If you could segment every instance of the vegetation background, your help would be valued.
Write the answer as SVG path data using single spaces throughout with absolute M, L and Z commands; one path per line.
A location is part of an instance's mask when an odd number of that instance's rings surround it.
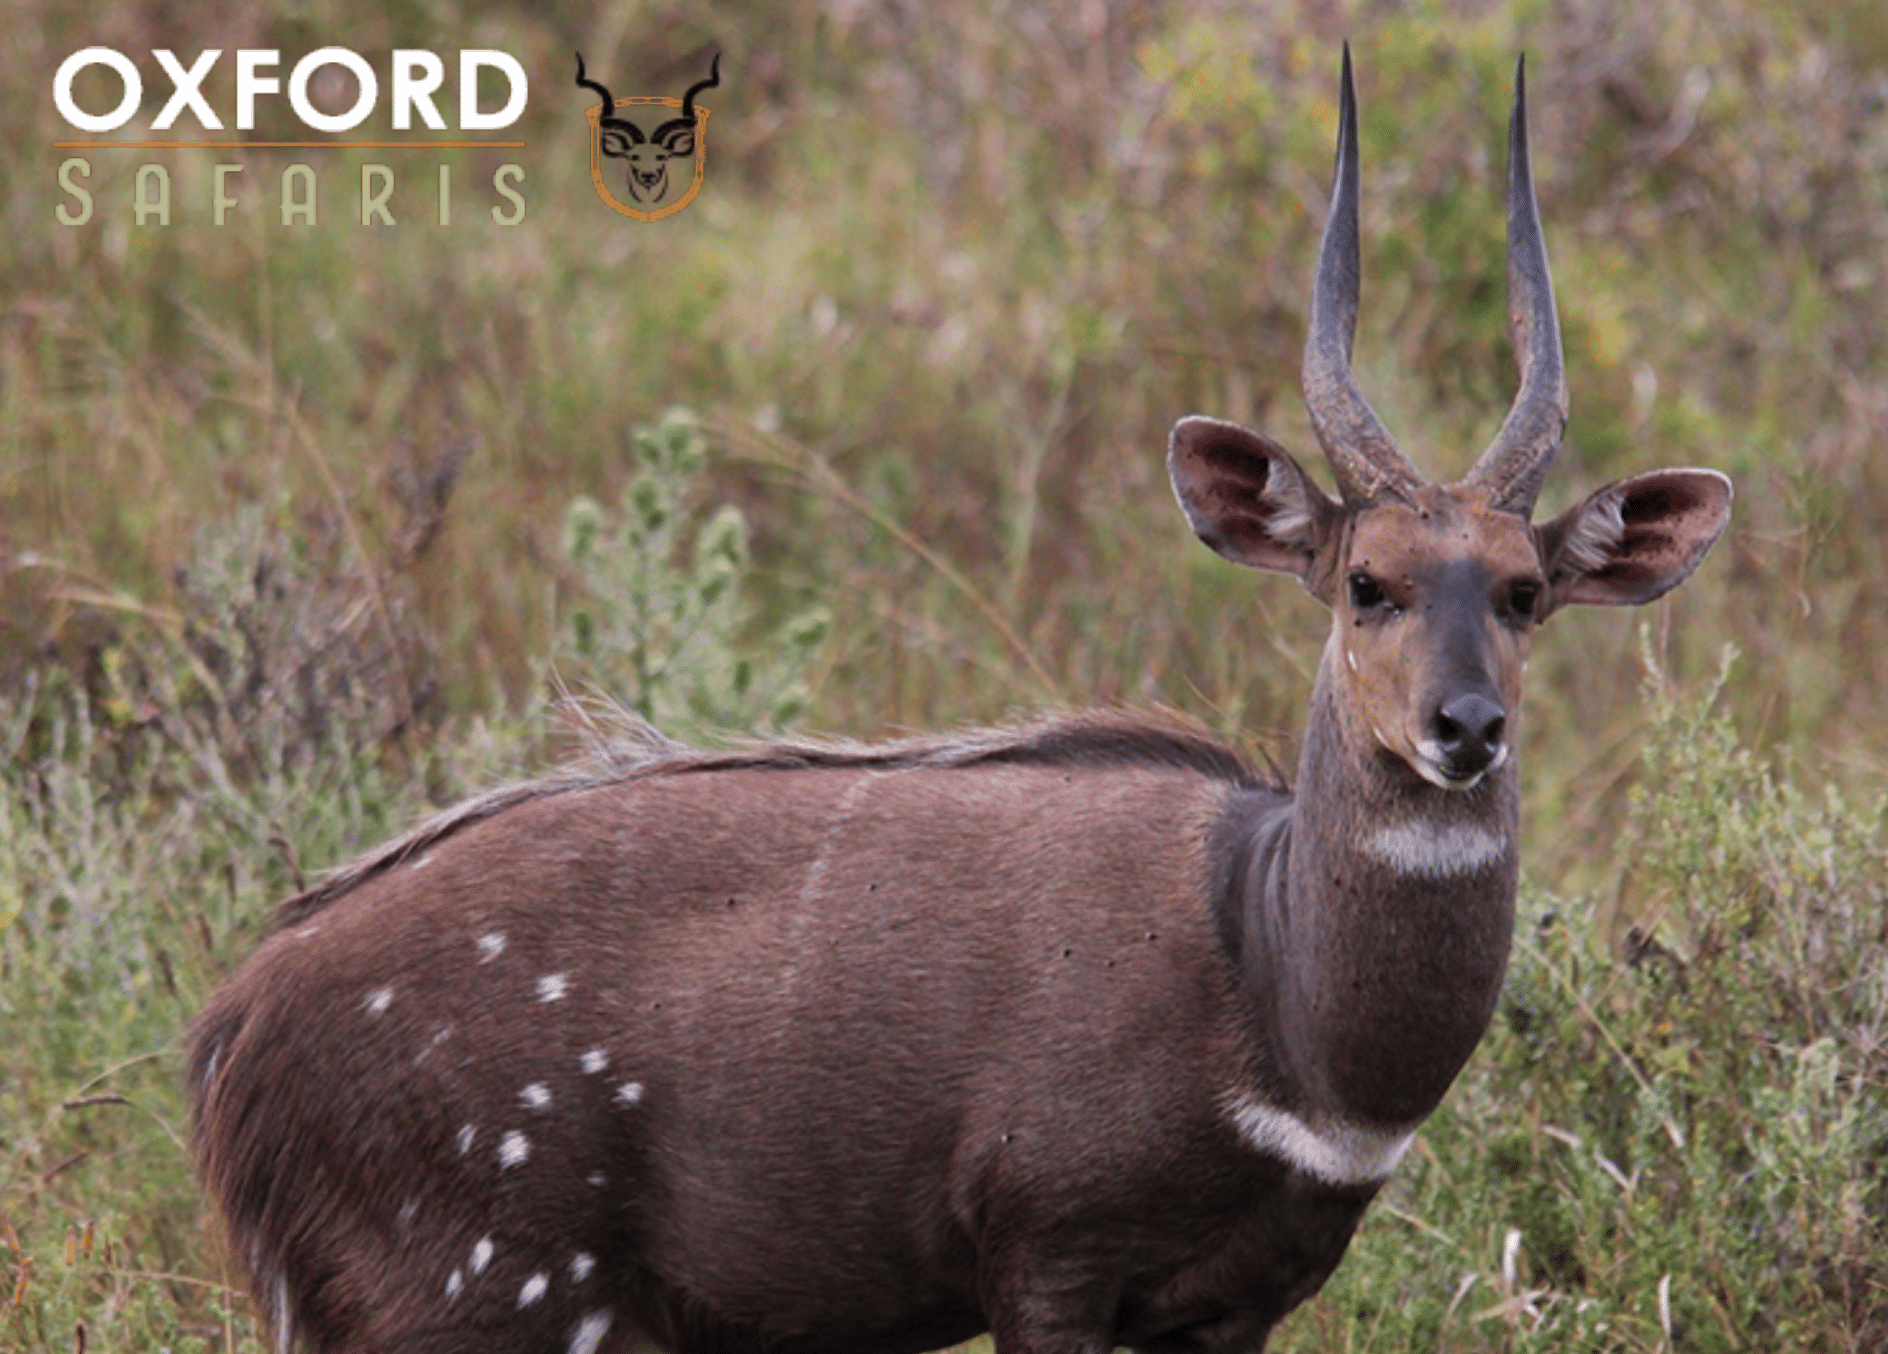
M 1888 731 L 1888 9 L 1877 0 L 1449 0 L 1343 6 L 1279 0 L 462 4 L 448 1 L 68 5 L 0 0 L 12 58 L 0 100 L 0 784 L 0 1348 L 230 1350 L 264 1347 L 189 1176 L 179 1054 L 182 1026 L 302 880 L 476 785 L 549 764 L 565 745 L 546 707 L 558 683 L 600 689 L 692 737 L 783 722 L 850 737 L 995 720 L 1049 704 L 1166 703 L 1289 767 L 1324 626 L 1299 589 L 1236 571 L 1189 538 L 1160 460 L 1173 419 L 1195 410 L 1251 423 L 1309 452 L 1295 376 L 1329 167 L 1339 40 L 1358 55 L 1365 173 L 1361 384 L 1419 462 L 1439 476 L 1466 469 L 1509 404 L 1499 168 L 1514 55 L 1528 52 L 1536 170 L 1564 324 L 1575 413 L 1544 512 L 1614 476 L 1667 463 L 1713 465 L 1737 480 L 1735 525 L 1693 582 L 1647 612 L 1557 616 L 1535 651 L 1525 737 L 1527 876 L 1510 990 L 1485 1046 L 1367 1223 L 1340 1274 L 1277 1337 L 1281 1350 L 1888 1350 L 1888 874 L 1880 834 Z M 509 50 L 534 78 L 521 151 L 243 153 L 242 205 L 224 229 L 208 224 L 210 151 L 92 152 L 93 223 L 60 227 L 51 72 L 81 46 L 119 47 L 146 70 L 146 119 L 168 87 L 148 51 L 274 46 L 288 59 L 324 45 Z M 702 196 L 682 215 L 641 226 L 606 211 L 588 183 L 573 49 L 623 93 L 678 93 L 723 52 Z M 321 224 L 285 228 L 272 207 L 290 157 L 321 174 Z M 399 174 L 394 228 L 357 225 L 359 164 L 379 157 Z M 154 160 L 174 176 L 171 226 L 132 224 L 131 175 Z M 503 158 L 525 164 L 526 223 L 492 226 L 482 185 Z M 435 163 L 458 176 L 453 225 L 431 224 Z M 234 104 L 227 56 L 206 88 L 225 117 Z

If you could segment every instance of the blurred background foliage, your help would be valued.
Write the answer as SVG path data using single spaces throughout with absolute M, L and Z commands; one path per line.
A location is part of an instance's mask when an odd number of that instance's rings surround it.
M 0 256 L 0 966 L 0 1346 L 239 1347 L 257 1338 L 187 1179 L 177 1029 L 300 881 L 469 788 L 547 762 L 564 745 L 545 703 L 559 683 L 609 692 L 690 737 L 784 721 L 851 737 L 990 720 L 1049 704 L 1171 704 L 1289 767 L 1323 633 L 1321 612 L 1291 584 L 1241 574 L 1190 539 L 1160 462 L 1172 421 L 1197 411 L 1258 425 L 1316 462 L 1295 379 L 1330 163 L 1339 41 L 1357 53 L 1364 176 L 1360 382 L 1419 465 L 1456 475 L 1492 436 L 1513 392 L 1504 316 L 1501 151 L 1515 55 L 1527 51 L 1535 167 L 1565 332 L 1574 415 L 1543 513 L 1617 476 L 1665 464 L 1714 465 L 1738 482 L 1733 530 L 1684 591 L 1640 614 L 1561 614 L 1534 651 L 1526 733 L 1527 890 L 1510 999 L 1486 1047 L 1326 1293 L 1280 1334 L 1280 1349 L 1878 1350 L 1888 1346 L 1887 944 L 1879 824 L 1888 727 L 1888 11 L 1876 0 L 1570 0 L 1337 5 L 1268 0 L 497 4 L 3 4 L 16 77 L 0 93 L 6 246 Z M 276 46 L 287 58 L 338 41 L 380 62 L 392 46 L 506 49 L 533 75 L 522 151 L 91 152 L 94 222 L 60 227 L 51 71 L 80 46 L 117 46 L 145 68 L 148 119 L 167 86 L 148 51 Z M 681 93 L 721 51 L 705 188 L 687 212 L 646 227 L 608 212 L 588 181 L 574 49 L 620 93 Z M 321 225 L 280 225 L 278 177 L 293 158 L 321 174 Z M 132 175 L 153 160 L 172 171 L 173 225 L 132 224 Z M 359 226 L 356 189 L 368 160 L 394 165 L 396 227 Z M 492 170 L 523 164 L 526 223 L 492 225 Z M 209 225 L 211 164 L 244 162 L 231 223 Z M 661 692 L 634 646 L 683 638 Z M 454 224 L 432 224 L 435 165 L 455 170 Z M 226 118 L 235 100 L 227 55 L 205 89 Z M 258 137 L 301 131 L 265 101 Z

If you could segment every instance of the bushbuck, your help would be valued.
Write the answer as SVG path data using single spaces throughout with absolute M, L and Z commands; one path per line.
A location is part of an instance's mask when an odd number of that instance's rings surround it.
M 1333 611 L 1293 789 L 1201 733 L 1161 716 L 1088 712 L 1015 728 L 868 746 L 786 741 L 710 753 L 642 733 L 579 768 L 488 793 L 433 819 L 285 904 L 278 929 L 212 999 L 195 1024 L 188 1061 L 200 1171 L 284 1350 L 588 1353 L 655 1346 L 681 1354 L 914 1354 L 992 1330 L 999 1354 L 1249 1354 L 1332 1274 L 1360 1218 L 1486 1029 L 1506 967 L 1517 879 L 1516 711 L 1533 632 L 1562 605 L 1649 602 L 1688 576 L 1728 521 L 1730 482 L 1709 470 L 1662 470 L 1612 483 L 1550 521 L 1529 520 L 1567 413 L 1557 318 L 1527 159 L 1523 71 L 1517 71 L 1508 163 L 1508 287 L 1520 391 L 1494 442 L 1460 483 L 1430 483 L 1394 445 L 1349 373 L 1359 278 L 1357 115 L 1346 50 L 1335 180 L 1313 291 L 1302 388 L 1340 493 L 1330 496 L 1274 441 L 1223 421 L 1182 419 L 1167 451 L 1173 486 L 1198 536 L 1235 563 L 1295 575 Z

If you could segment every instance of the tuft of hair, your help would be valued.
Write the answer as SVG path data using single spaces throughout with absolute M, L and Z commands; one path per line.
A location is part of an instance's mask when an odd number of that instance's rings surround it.
M 847 767 L 964 769 L 999 765 L 1060 766 L 1087 769 L 1149 767 L 1188 772 L 1243 788 L 1285 792 L 1284 782 L 1270 762 L 1263 771 L 1200 726 L 1175 713 L 1107 710 L 1052 714 L 1020 725 L 913 737 L 880 743 L 792 738 L 747 741 L 725 750 L 697 749 L 668 738 L 638 716 L 595 700 L 579 702 L 567 698 L 560 711 L 586 745 L 584 753 L 545 777 L 503 785 L 467 799 L 329 874 L 323 881 L 282 903 L 275 919 L 278 927 L 298 924 L 334 900 L 460 830 L 527 801 L 657 777 L 739 770 L 790 772 Z
M 1259 497 L 1271 508 L 1265 530 L 1276 540 L 1307 554 L 1314 548 L 1311 534 L 1314 518 L 1304 481 L 1298 474 L 1282 473 L 1275 464 L 1267 475 Z
M 1610 492 L 1595 498 L 1578 519 L 1562 546 L 1561 561 L 1563 567 L 1576 574 L 1590 574 L 1605 568 L 1612 560 L 1624 536 L 1623 499 L 1619 492 Z

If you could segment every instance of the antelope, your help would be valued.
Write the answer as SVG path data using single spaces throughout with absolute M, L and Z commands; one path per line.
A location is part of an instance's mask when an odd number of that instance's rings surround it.
M 1234 563 L 1294 575 L 1333 612 L 1293 789 L 1170 716 L 1091 711 L 1012 728 L 871 745 L 785 741 L 698 752 L 644 729 L 582 765 L 470 799 L 286 902 L 276 931 L 210 1000 L 193 1029 L 188 1067 L 200 1174 L 275 1331 L 277 1350 L 602 1352 L 654 1346 L 679 1354 L 914 1354 L 992 1331 L 999 1354 L 1247 1354 L 1330 1277 L 1360 1219 L 1486 1030 L 1509 954 L 1518 866 L 1517 712 L 1533 632 L 1563 605 L 1647 603 L 1688 577 L 1728 521 L 1730 481 L 1707 469 L 1662 470 L 1613 482 L 1549 521 L 1530 518 L 1568 410 L 1557 318 L 1528 161 L 1523 67 L 1517 69 L 1508 155 L 1508 288 L 1520 390 L 1493 443 L 1459 483 L 1427 481 L 1389 438 L 1349 371 L 1359 284 L 1357 108 L 1346 48 L 1334 185 L 1317 264 L 1301 385 L 1339 492 L 1330 496 L 1273 440 L 1224 421 L 1183 418 L 1167 450 L 1173 487 L 1197 535 Z
M 659 202 L 668 192 L 668 165 L 672 158 L 692 156 L 696 150 L 698 118 L 693 99 L 704 90 L 718 85 L 718 52 L 712 61 L 710 77 L 691 86 L 686 92 L 680 116 L 662 123 L 646 136 L 636 124 L 615 114 L 616 102 L 607 87 L 588 79 L 582 53 L 577 53 L 577 85 L 597 92 L 602 102 L 598 115 L 600 146 L 604 156 L 626 160 L 626 189 L 635 202 Z

